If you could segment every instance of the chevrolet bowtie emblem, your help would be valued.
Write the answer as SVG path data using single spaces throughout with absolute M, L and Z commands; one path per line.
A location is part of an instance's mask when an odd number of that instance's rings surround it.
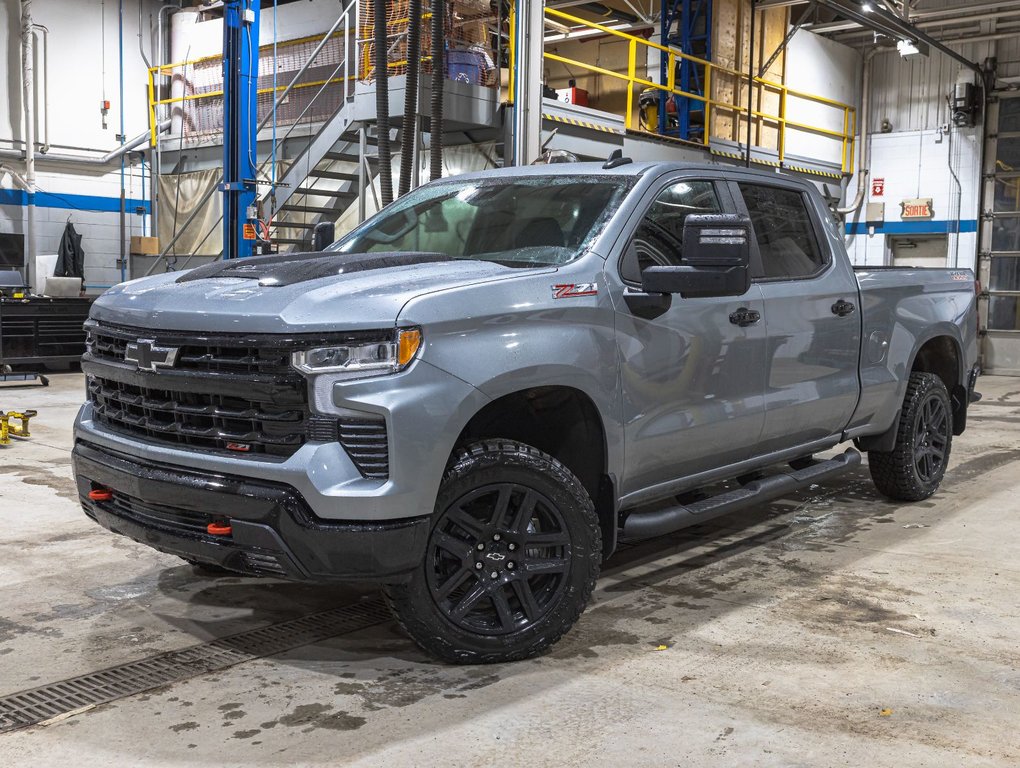
M 175 365 L 179 352 L 179 348 L 157 346 L 154 340 L 141 339 L 136 343 L 128 343 L 125 352 L 125 361 L 136 365 L 139 370 L 155 371 L 160 368 L 170 368 Z

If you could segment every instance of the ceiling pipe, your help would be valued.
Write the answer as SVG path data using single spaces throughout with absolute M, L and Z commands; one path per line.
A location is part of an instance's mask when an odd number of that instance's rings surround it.
M 21 0 L 21 20 L 23 111 L 25 130 L 25 147 L 24 156 L 25 168 L 24 181 L 28 199 L 26 209 L 26 223 L 24 263 L 24 278 L 28 280 L 30 267 L 34 262 L 36 254 L 36 236 L 34 195 L 36 186 L 35 155 L 34 97 L 35 93 L 33 65 L 34 61 L 33 36 L 32 0 Z M 21 159 L 21 153 L 16 153 L 17 159 Z
M 892 37 L 910 40 L 918 44 L 923 44 L 940 51 L 978 74 L 984 83 L 984 72 L 980 65 L 955 51 L 911 24 L 877 7 L 868 13 L 859 12 L 847 6 L 843 0 L 817 0 L 815 1 L 850 18 L 865 28 L 870 28 Z
M 1020 15 L 1020 5 L 1008 7 L 997 12 L 992 12 L 962 16 L 955 18 L 943 18 L 918 22 L 911 22 L 912 26 L 919 29 L 935 28 L 950 25 L 958 26 L 964 24 L 1006 18 Z M 834 34 L 845 31 L 849 34 L 865 34 L 869 30 L 861 29 L 858 24 L 850 22 L 831 22 L 804 26 L 818 34 Z
M 35 162 L 66 164 L 99 168 L 111 165 L 119 161 L 121 157 L 136 149 L 150 140 L 151 136 L 150 131 L 145 131 L 124 144 L 100 157 L 88 157 L 77 155 L 46 153 L 33 156 L 33 171 Z M 2 149 L 0 153 L 0 159 L 22 160 L 26 159 L 26 152 L 16 150 Z M 165 120 L 158 125 L 160 133 L 166 130 L 170 127 L 170 120 Z

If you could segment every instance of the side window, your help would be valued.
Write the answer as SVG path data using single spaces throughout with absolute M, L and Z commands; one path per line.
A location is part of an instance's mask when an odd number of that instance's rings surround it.
M 660 192 L 641 221 L 633 237 L 631 244 L 621 263 L 621 275 L 626 282 L 639 283 L 641 271 L 650 266 L 675 266 L 680 264 L 682 257 L 683 227 L 687 217 L 692 214 L 713 214 L 723 212 L 714 182 L 699 180 L 689 180 L 672 184 Z
M 790 279 L 808 277 L 816 273 L 825 265 L 826 261 L 820 250 L 803 194 L 799 191 L 770 186 L 740 183 L 738 185 L 754 226 L 765 277 Z

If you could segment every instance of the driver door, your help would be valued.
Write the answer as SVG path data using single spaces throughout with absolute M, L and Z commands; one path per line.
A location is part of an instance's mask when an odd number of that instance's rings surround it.
M 621 488 L 624 496 L 747 459 L 752 455 L 763 428 L 766 342 L 763 298 L 756 284 L 744 296 L 683 298 L 672 294 L 669 306 L 659 313 L 636 310 L 635 293 L 641 295 L 641 271 L 648 266 L 683 265 L 683 226 L 688 215 L 736 212 L 727 184 L 707 173 L 694 177 L 671 176 L 648 194 L 644 216 L 633 226 L 617 268 L 607 264 L 607 275 L 614 286 L 625 436 L 625 470 Z M 635 310 L 627 302 L 630 293 Z

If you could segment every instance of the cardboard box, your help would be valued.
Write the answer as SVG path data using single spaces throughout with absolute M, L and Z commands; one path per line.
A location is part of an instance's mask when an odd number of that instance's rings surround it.
M 133 255 L 147 255 L 145 256 L 159 255 L 160 251 L 158 237 L 152 237 L 132 236 L 130 240 L 130 253 Z

